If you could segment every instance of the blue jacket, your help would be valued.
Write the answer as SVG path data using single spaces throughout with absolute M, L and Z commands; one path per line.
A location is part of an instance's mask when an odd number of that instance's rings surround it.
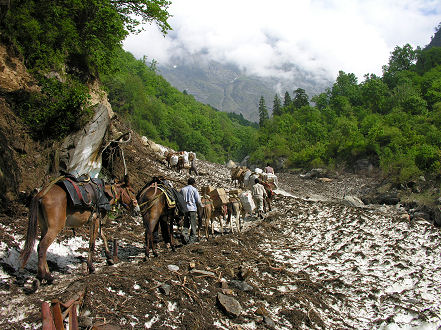
M 191 185 L 187 185 L 181 189 L 181 194 L 182 194 L 187 206 L 188 211 L 197 211 L 197 205 L 198 205 L 202 206 L 200 196 L 197 189 L 193 186 Z

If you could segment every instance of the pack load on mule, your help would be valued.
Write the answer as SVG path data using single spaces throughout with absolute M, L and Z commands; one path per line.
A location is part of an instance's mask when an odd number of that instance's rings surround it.
M 250 191 L 245 191 L 239 194 L 239 198 L 241 202 L 246 213 L 252 214 L 255 208 L 256 207 Z
M 136 196 L 138 200 L 143 220 L 143 224 L 145 229 L 144 241 L 145 259 L 149 258 L 149 252 L 151 247 L 154 257 L 158 255 L 155 249 L 153 238 L 155 232 L 156 234 L 161 225 L 161 231 L 165 242 L 169 243 L 172 250 L 175 251 L 173 240 L 173 225 L 178 217 L 187 212 L 186 205 L 181 194 L 174 188 L 162 177 L 153 177 L 151 181 L 146 184 L 140 190 Z
M 238 185 L 242 187 L 244 186 L 244 178 L 245 174 L 248 169 L 244 166 L 237 166 L 239 167 L 235 167 L 231 168 L 231 183 L 235 185 L 235 186 Z
M 229 202 L 229 198 L 224 188 L 217 188 L 209 192 L 209 195 L 212 200 L 215 207 L 215 208 L 219 208 L 224 206 L 225 205 Z
M 241 210 L 241 206 L 233 205 L 241 202 L 237 199 L 231 199 L 224 188 L 215 188 L 212 186 L 204 186 L 200 189 L 202 194 L 201 201 L 204 206 L 200 212 L 201 218 L 200 225 L 205 226 L 205 231 L 208 239 L 208 228 L 211 224 L 211 234 L 214 235 L 214 228 L 213 223 L 215 218 L 217 218 L 219 222 L 221 234 L 223 234 L 223 221 L 230 224 L 230 228 L 233 233 L 233 229 L 231 219 L 232 214 L 235 216 Z M 241 231 L 238 223 L 237 227 L 237 231 Z
M 89 224 L 90 230 L 89 248 L 87 264 L 90 273 L 94 271 L 93 260 L 93 252 L 96 238 L 99 231 L 103 241 L 108 264 L 113 264 L 105 235 L 101 225 L 101 220 L 113 205 L 119 204 L 131 212 L 140 211 L 132 188 L 129 183 L 128 176 L 124 176 L 124 182 L 106 183 L 100 179 L 90 179 L 87 175 L 80 179 L 70 175 L 64 175 L 57 178 L 47 185 L 33 198 L 31 203 L 25 244 L 21 254 L 21 268 L 24 268 L 33 250 L 37 234 L 37 228 L 39 224 L 41 231 L 41 239 L 38 246 L 37 286 L 43 279 L 49 283 L 53 282 L 53 277 L 50 272 L 47 262 L 47 250 L 64 227 L 76 228 Z
M 168 151 L 165 155 L 165 157 L 167 164 L 170 168 L 175 168 L 179 172 L 183 169 L 189 169 L 191 166 L 191 162 L 196 159 L 196 153 L 192 152 L 182 151 L 178 152 L 172 151 Z

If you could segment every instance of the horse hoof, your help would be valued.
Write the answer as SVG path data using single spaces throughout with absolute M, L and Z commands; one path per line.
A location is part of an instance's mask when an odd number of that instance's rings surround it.
M 91 274 L 95 272 L 95 267 L 91 265 L 89 267 L 88 265 L 89 273 L 90 274 Z
M 112 259 L 107 259 L 107 265 L 111 266 L 115 264 L 114 260 Z

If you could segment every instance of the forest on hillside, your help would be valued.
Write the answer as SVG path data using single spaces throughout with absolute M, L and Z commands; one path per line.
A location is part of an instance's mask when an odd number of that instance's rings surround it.
M 17 52 L 41 87 L 41 92 L 11 94 L 6 96 L 33 134 L 34 138 L 39 140 L 60 139 L 81 127 L 90 117 L 88 84 L 95 80 L 101 81 L 107 92 L 114 111 L 129 122 L 138 133 L 177 150 L 195 151 L 202 158 L 216 162 L 224 162 L 230 159 L 239 161 L 249 154 L 254 164 L 277 163 L 284 159 L 284 168 L 339 167 L 352 164 L 359 159 L 368 159 L 397 183 L 406 183 L 422 175 L 439 179 L 441 167 L 441 47 L 414 48 L 409 45 L 395 47 L 381 77 L 368 73 L 360 84 L 353 73 L 340 72 L 334 84 L 324 93 L 310 97 L 301 89 L 296 89 L 293 94 L 285 93 L 284 97 L 274 96 L 271 119 L 263 97 L 259 103 L 260 125 L 249 122 L 239 115 L 224 113 L 196 101 L 193 96 L 175 89 L 157 72 L 155 60 L 148 63 L 123 50 L 121 44 L 128 34 L 137 31 L 143 22 L 156 23 L 165 34 L 172 28 L 168 23 L 170 2 L 165 0 L 136 0 L 114 1 L 110 0 L 72 1 L 15 0 L 1 17 L 0 32 L 1 41 Z M 435 36 L 439 35 L 439 25 Z
M 303 89 L 296 89 L 292 95 L 286 92 L 283 99 L 277 95 L 273 98 L 272 118 L 269 118 L 265 100 L 261 97 L 259 104 L 260 125 L 257 150 L 251 155 L 254 162 L 273 161 L 280 158 L 285 159 L 288 167 L 337 167 L 341 164 L 354 164 L 357 160 L 366 159 L 381 169 L 383 173 L 397 183 L 407 183 L 423 175 L 439 179 L 441 172 L 441 47 L 432 46 L 432 43 L 422 50 L 407 44 L 402 47 L 396 46 L 383 70 L 383 75 L 366 74 L 363 81 L 359 83 L 355 74 L 340 71 L 333 86 L 321 94 L 313 96 L 310 100 Z M 441 23 L 431 41 L 435 44 L 441 37 Z

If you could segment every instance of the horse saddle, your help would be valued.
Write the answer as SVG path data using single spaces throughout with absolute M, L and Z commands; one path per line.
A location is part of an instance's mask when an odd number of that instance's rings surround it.
M 73 204 L 76 207 L 88 208 L 93 209 L 97 207 L 99 210 L 110 211 L 110 203 L 104 192 L 104 181 L 101 179 L 82 176 L 78 178 L 68 175 L 56 183 L 63 188 L 64 188 Z

